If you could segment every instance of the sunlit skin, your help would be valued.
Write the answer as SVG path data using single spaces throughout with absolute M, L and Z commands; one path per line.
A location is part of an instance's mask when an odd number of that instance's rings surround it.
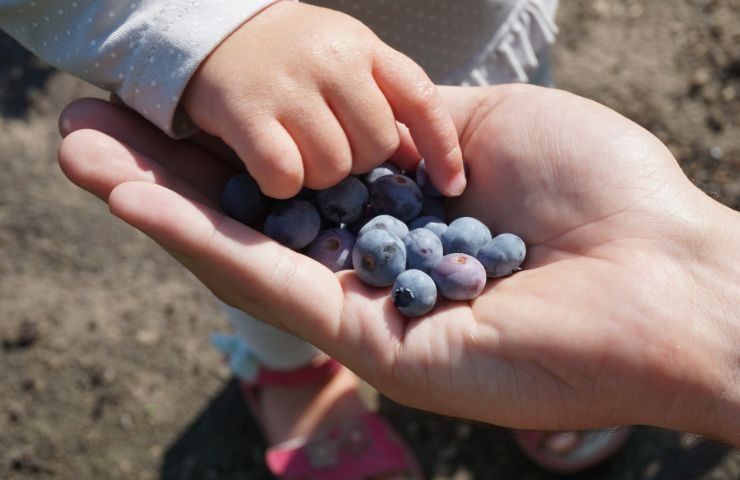
M 379 165 L 400 146 L 415 143 L 428 160 L 429 173 L 438 187 L 447 195 L 459 195 L 465 186 L 461 152 L 453 123 L 432 82 L 423 70 L 409 58 L 385 44 L 365 25 L 348 15 L 333 10 L 297 2 L 284 1 L 274 3 L 243 24 L 211 53 L 195 73 L 183 95 L 181 105 L 200 128 L 221 138 L 233 147 L 265 193 L 275 198 L 287 198 L 297 194 L 303 185 L 316 189 L 331 187 L 351 173 L 367 173 Z M 397 121 L 403 122 L 409 129 L 399 127 Z
M 441 301 L 430 315 L 409 321 L 394 309 L 388 290 L 366 287 L 352 271 L 334 274 L 321 265 L 224 216 L 217 207 L 218 191 L 234 170 L 223 149 L 204 137 L 196 139 L 202 147 L 171 141 L 128 114 L 100 102 L 86 101 L 67 108 L 61 123 L 65 139 L 59 152 L 62 168 L 72 181 L 107 201 L 111 212 L 156 240 L 225 302 L 311 341 L 395 400 L 423 409 L 516 428 L 573 429 L 630 424 L 647 424 L 707 434 L 740 445 L 740 320 L 737 313 L 740 302 L 740 214 L 718 204 L 692 185 L 667 149 L 647 131 L 601 105 L 563 92 L 528 86 L 501 86 L 486 88 L 441 88 L 440 93 L 455 122 L 470 176 L 466 193 L 448 204 L 453 215 L 481 218 L 495 232 L 512 232 L 524 239 L 529 250 L 524 270 L 504 279 L 489 281 L 481 297 L 469 302 Z M 414 156 L 409 149 L 396 155 Z

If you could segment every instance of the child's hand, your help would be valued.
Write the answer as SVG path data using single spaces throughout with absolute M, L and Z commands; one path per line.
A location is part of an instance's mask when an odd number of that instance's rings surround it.
M 316 189 L 327 188 L 352 173 L 367 172 L 390 157 L 402 143 L 411 144 L 411 140 L 396 120 L 406 125 L 417 148 L 425 158 L 433 181 L 440 191 L 449 196 L 459 195 L 465 186 L 461 152 L 454 124 L 439 98 L 435 87 L 419 66 L 378 39 L 367 27 L 350 17 L 335 11 L 293 2 L 279 2 L 250 20 L 220 45 L 202 65 L 191 81 L 183 97 L 184 107 L 196 124 L 206 131 L 220 137 L 236 151 L 267 195 L 282 199 L 292 196 L 303 186 Z

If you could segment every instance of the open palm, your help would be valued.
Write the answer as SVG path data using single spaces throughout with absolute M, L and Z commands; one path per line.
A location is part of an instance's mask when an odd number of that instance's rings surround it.
M 60 165 L 74 182 L 107 201 L 113 213 L 153 238 L 191 271 L 223 301 L 311 341 L 392 398 L 423 409 L 515 427 L 566 429 L 633 423 L 670 424 L 670 416 L 686 414 L 671 407 L 701 388 L 703 380 L 692 373 L 701 359 L 691 353 L 704 343 L 702 324 L 671 314 L 694 299 L 686 265 L 692 254 L 692 228 L 700 215 L 696 206 L 700 194 L 685 177 L 666 148 L 646 131 L 602 106 L 563 92 L 524 86 L 508 86 L 485 89 L 446 88 L 441 91 L 456 122 L 469 172 L 469 185 L 463 197 L 448 201 L 451 214 L 481 218 L 496 232 L 516 232 L 528 245 L 528 258 L 521 273 L 488 284 L 481 297 L 471 302 L 441 302 L 431 315 L 409 321 L 393 308 L 386 289 L 367 288 L 351 271 L 334 274 L 317 263 L 224 216 L 218 206 L 218 196 L 227 178 L 236 172 L 228 152 L 208 139 L 199 144 L 171 141 L 128 112 L 99 101 L 81 101 L 66 110 L 61 129 L 69 135 L 60 148 Z

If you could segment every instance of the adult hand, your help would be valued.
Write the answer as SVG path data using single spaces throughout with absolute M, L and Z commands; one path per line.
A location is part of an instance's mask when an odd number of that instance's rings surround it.
M 445 88 L 440 91 L 455 121 L 470 175 L 466 193 L 448 204 L 453 214 L 480 217 L 496 231 L 516 232 L 529 244 L 525 271 L 488 284 L 482 296 L 471 302 L 441 302 L 429 316 L 410 321 L 396 313 L 386 290 L 367 287 L 350 271 L 335 275 L 317 263 L 224 216 L 217 206 L 220 189 L 233 170 L 229 163 L 193 144 L 173 142 L 129 113 L 97 101 L 79 101 L 63 113 L 60 163 L 71 180 L 107 201 L 112 213 L 152 237 L 208 286 L 221 300 L 311 341 L 392 398 L 418 408 L 511 427 L 564 430 L 626 424 L 647 424 L 708 434 L 740 445 L 740 320 L 736 309 L 740 301 L 739 215 L 711 200 L 688 181 L 667 149 L 645 130 L 603 106 L 563 92 L 526 86 L 507 86 L 482 89 Z

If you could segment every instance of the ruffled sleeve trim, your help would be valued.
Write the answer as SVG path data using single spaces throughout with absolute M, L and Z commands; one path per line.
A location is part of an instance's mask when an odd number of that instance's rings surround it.
M 446 83 L 462 85 L 487 85 L 511 82 L 530 82 L 532 73 L 541 66 L 537 54 L 554 43 L 558 30 L 553 18 L 554 9 L 547 6 L 545 0 L 521 0 L 512 10 L 507 19 L 491 40 L 474 60 L 471 67 L 454 74 Z M 502 69 L 502 63 L 509 68 Z

